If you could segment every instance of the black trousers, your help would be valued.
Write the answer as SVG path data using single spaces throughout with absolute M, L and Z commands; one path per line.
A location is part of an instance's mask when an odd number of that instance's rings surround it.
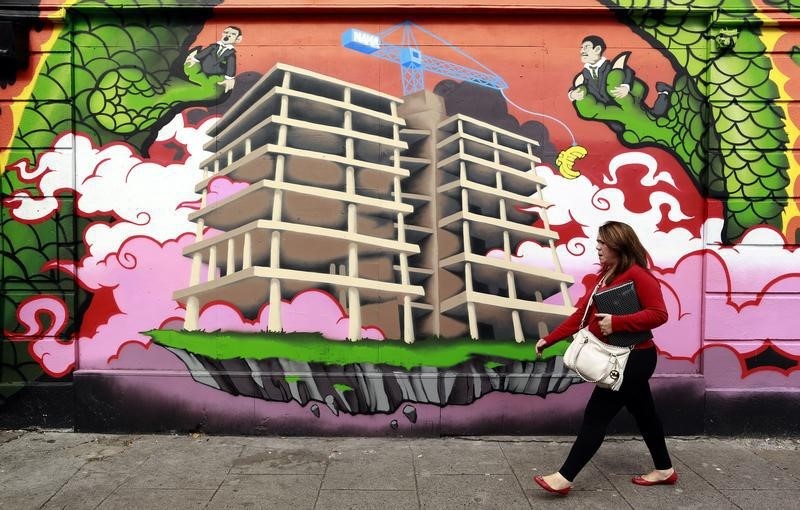
M 571 482 L 597 451 L 605 438 L 607 427 L 623 406 L 633 415 L 653 459 L 656 469 L 670 469 L 672 465 L 666 446 L 662 424 L 656 412 L 649 384 L 649 379 L 655 370 L 657 355 L 655 348 L 633 350 L 630 355 L 624 372 L 623 383 L 618 391 L 595 387 L 585 410 L 582 426 L 567 458 L 559 472 Z

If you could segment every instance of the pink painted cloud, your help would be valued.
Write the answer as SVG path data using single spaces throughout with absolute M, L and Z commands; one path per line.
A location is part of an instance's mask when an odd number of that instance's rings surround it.
M 336 299 L 326 292 L 315 290 L 298 293 L 293 299 L 281 302 L 281 315 L 283 332 L 320 332 L 324 337 L 334 340 L 344 340 L 348 337 L 349 319 Z M 270 305 L 265 304 L 259 312 L 257 318 L 252 321 L 246 320 L 237 309 L 227 303 L 214 303 L 202 309 L 199 320 L 199 329 L 205 331 L 229 331 L 250 332 L 267 331 Z M 385 335 L 375 326 L 362 327 L 362 335 L 364 339 L 383 340 Z

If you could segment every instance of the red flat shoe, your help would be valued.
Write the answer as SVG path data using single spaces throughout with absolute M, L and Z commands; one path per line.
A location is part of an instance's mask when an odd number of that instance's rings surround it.
M 541 487 L 548 492 L 555 493 L 560 495 L 565 496 L 570 492 L 571 487 L 567 487 L 562 489 L 555 489 L 546 482 L 542 476 L 537 475 L 533 477 L 533 480 Z
M 631 481 L 635 484 L 643 486 L 664 485 L 674 485 L 678 480 L 678 476 L 676 471 L 672 471 L 674 472 L 667 478 L 663 480 L 657 481 L 651 481 L 647 480 L 640 476 L 634 476 Z

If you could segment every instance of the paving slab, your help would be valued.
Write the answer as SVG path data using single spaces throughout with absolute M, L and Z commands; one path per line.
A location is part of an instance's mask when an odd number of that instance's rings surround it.
M 538 487 L 532 480 L 535 475 L 545 475 L 555 472 L 561 467 L 569 452 L 572 443 L 566 442 L 537 442 L 506 442 L 501 445 L 504 456 L 523 487 Z M 584 490 L 612 490 L 613 486 L 597 467 L 590 462 L 578 475 L 574 481 L 575 489 Z
M 67 447 L 63 448 L 52 443 L 40 443 L 40 438 L 30 438 L 26 435 L 12 442 L 3 443 L 0 448 L 0 508 L 38 508 L 46 502 L 54 492 L 62 486 L 86 463 L 85 459 L 75 455 Z M 70 438 L 67 443 L 71 445 L 75 438 Z
M 74 475 L 47 500 L 41 508 L 48 510 L 63 509 L 79 509 L 94 508 L 98 506 L 122 485 L 128 475 L 123 472 L 110 472 L 96 471 L 87 469 L 88 463 Z
M 338 489 L 336 490 L 321 490 L 315 508 L 319 510 L 408 510 L 419 509 L 419 503 L 416 490 L 410 491 L 386 490 L 360 490 Z
M 328 450 L 287 447 L 264 446 L 246 445 L 239 457 L 233 460 L 231 473 L 236 474 L 316 474 L 321 475 L 325 473 L 331 452 Z
M 734 490 L 729 489 L 721 491 L 730 501 L 743 510 L 796 510 L 800 505 L 800 490 L 779 490 L 759 489 L 755 490 L 747 489 L 740 489 Z
M 770 450 L 760 449 L 754 451 L 757 455 L 794 478 L 799 485 L 800 483 L 800 450 Z
M 104 473 L 110 473 L 122 475 L 127 474 L 133 469 L 144 463 L 150 456 L 163 453 L 163 449 L 154 448 L 147 450 L 140 447 L 135 436 L 112 436 L 108 437 L 97 437 L 94 441 L 83 446 L 86 463 L 81 469 L 86 471 Z
M 758 455 L 753 449 L 747 448 L 733 441 L 712 439 L 707 441 L 695 442 L 675 442 L 671 453 L 717 489 L 796 489 L 798 481 L 784 470 Z
M 0 430 L 0 444 L 17 439 L 18 438 L 25 434 L 25 432 L 20 430 Z
M 685 470 L 679 473 L 680 478 L 677 484 L 644 487 L 633 484 L 630 475 L 609 475 L 610 480 L 620 495 L 635 509 L 647 510 L 651 509 L 656 510 L 675 508 L 696 508 L 733 509 L 737 508 L 722 493 L 709 484 L 694 472 Z M 680 469 L 681 465 L 676 465 L 676 469 Z
M 234 460 L 240 456 L 243 447 L 239 445 L 234 446 L 198 443 L 190 447 L 182 443 L 177 443 L 174 447 L 164 448 L 162 452 L 156 455 L 150 455 L 146 460 L 131 470 L 131 475 L 123 486 L 134 489 L 217 489 L 226 477 Z
M 421 474 L 512 474 L 511 469 L 502 452 L 500 443 L 479 440 L 459 439 L 452 438 L 440 440 L 425 440 L 412 444 L 411 449 L 414 456 L 415 470 Z
M 606 490 L 600 489 L 590 490 L 572 489 L 566 497 L 545 492 L 537 486 L 526 489 L 525 493 L 532 508 L 539 508 L 577 510 L 629 510 L 633 508 L 619 493 L 613 490 Z
M 596 468 L 607 475 L 636 475 L 649 472 L 653 469 L 653 462 L 645 443 L 639 439 L 618 440 L 612 439 L 604 442 L 591 461 Z
M 351 443 L 339 448 L 334 448 L 331 453 L 322 488 L 327 489 L 395 490 L 415 490 L 414 462 L 411 449 L 408 442 L 404 441 L 394 444 L 390 440 L 381 444 L 365 440 L 362 445 L 356 446 Z
M 252 475 L 234 474 L 225 479 L 206 508 L 212 509 L 235 508 L 264 508 L 301 510 L 314 508 L 322 480 L 322 475 Z
M 156 489 L 144 490 L 132 488 L 119 488 L 98 506 L 97 510 L 152 510 L 158 508 L 168 508 L 172 510 L 192 510 L 204 507 L 211 499 L 214 494 L 214 490 L 165 489 Z
M 514 476 L 510 474 L 471 475 L 455 475 L 421 474 L 417 477 L 418 489 L 421 509 L 439 510 L 445 508 L 459 509 L 466 508 L 480 508 L 513 509 L 530 508 L 529 502 Z
M 27 432 L 10 441 L 0 444 L 0 455 L 17 454 L 23 457 L 28 456 L 32 458 L 42 458 L 62 453 L 66 456 L 73 457 L 78 457 L 80 452 L 77 448 L 92 442 L 93 436 L 68 433 L 46 432 Z

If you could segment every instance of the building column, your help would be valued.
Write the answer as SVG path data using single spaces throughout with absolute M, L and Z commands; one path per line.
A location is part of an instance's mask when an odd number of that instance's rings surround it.
M 281 310 L 282 304 L 281 281 L 277 278 L 270 279 L 269 300 L 268 332 L 283 332 Z M 279 269 L 280 232 L 272 232 L 270 256 L 270 268 Z M 277 260 L 274 266 L 272 260 Z
M 339 301 L 343 308 L 348 308 L 348 293 L 347 288 L 340 286 L 338 290 L 338 297 Z M 338 269 L 338 273 L 333 273 L 343 276 L 347 276 L 347 264 L 339 264 Z
M 209 249 L 209 256 L 207 276 L 207 282 L 215 281 L 216 277 L 217 269 L 216 263 L 217 259 L 217 249 L 216 245 L 212 245 Z
M 411 306 L 411 298 L 408 294 L 403 297 L 403 339 L 405 343 L 413 343 L 415 340 L 414 327 Z M 408 258 L 407 253 L 400 253 L 399 257 L 401 277 L 401 282 L 405 287 L 410 285 Z M 398 212 L 398 227 L 400 232 L 403 232 L 404 226 L 402 222 L 402 214 Z M 405 243 L 405 236 L 401 233 L 399 241 Z
M 189 287 L 195 286 L 200 283 L 200 275 L 202 263 L 202 256 L 200 252 L 195 252 L 192 257 L 192 264 L 191 268 L 190 277 Z
M 199 320 L 199 300 L 196 296 L 192 296 L 187 299 L 186 308 L 186 314 L 184 322 L 184 329 L 188 331 L 194 331 L 197 329 Z M 192 257 L 192 263 L 190 271 L 189 288 L 199 284 L 202 264 L 202 254 L 199 252 L 195 252 Z M 197 221 L 196 228 L 196 243 L 202 241 L 204 226 L 204 221 L 202 218 Z M 206 205 L 207 190 L 203 190 L 201 197 L 201 210 Z
M 348 338 L 352 341 L 356 341 L 361 339 L 361 317 L 360 296 L 359 289 L 355 287 L 349 287 L 347 291 L 348 299 L 348 309 L 349 321 Z M 348 253 L 347 276 L 351 279 L 356 279 L 359 277 L 358 258 L 358 247 L 357 243 L 350 242 L 348 246 Z M 357 206 L 354 204 L 348 204 L 348 232 L 356 232 L 357 210 Z M 348 182 L 351 174 L 352 167 L 348 167 Z
M 524 333 L 522 327 L 519 310 L 514 309 L 511 312 L 512 323 L 515 341 L 520 344 L 525 341 Z M 517 300 L 515 276 L 513 271 L 507 271 L 506 275 L 507 279 L 507 284 L 509 291 L 509 300 Z
M 414 324 L 413 319 L 412 301 L 410 295 L 405 295 L 403 298 L 403 339 L 405 343 L 410 344 L 415 342 Z
M 348 296 L 348 309 L 349 321 L 348 338 L 352 341 L 356 341 L 361 339 L 361 310 L 359 289 L 354 287 L 349 287 L 347 292 Z M 348 252 L 348 278 L 358 278 L 358 252 L 356 243 L 349 243 Z M 352 203 L 349 207 L 356 208 Z
M 543 321 L 538 321 L 538 329 L 540 338 L 549 335 L 549 329 Z M 543 302 L 544 298 L 540 290 L 535 290 L 535 296 L 536 302 L 540 303 Z
M 199 299 L 195 296 L 191 296 L 187 299 L 186 308 L 186 313 L 184 321 L 184 329 L 188 331 L 193 331 L 197 330 L 199 321 Z M 190 288 L 200 283 L 200 275 L 202 263 L 202 256 L 200 252 L 195 252 L 192 257 L 192 262 L 189 285 Z
M 349 318 L 348 339 L 352 341 L 357 341 L 361 339 L 362 318 L 361 314 L 360 293 L 357 287 L 347 287 L 347 305 Z M 359 279 L 359 266 L 358 247 L 357 243 L 350 242 L 348 246 L 347 275 L 348 279 Z M 347 233 L 357 233 L 358 210 L 355 203 L 347 203 Z M 345 174 L 345 190 L 348 195 L 357 195 L 355 167 L 347 166 Z M 355 139 L 347 137 L 345 141 L 345 156 L 350 159 L 355 159 Z M 344 111 L 343 127 L 346 131 L 352 130 L 352 111 Z M 351 103 L 351 89 L 348 87 L 343 90 L 344 95 L 343 99 L 345 103 Z
M 232 238 L 227 241 L 226 264 L 226 270 L 225 275 L 232 275 L 235 271 L 235 242 L 233 238 Z
M 512 310 L 512 322 L 514 334 L 515 341 L 518 343 L 525 343 L 525 336 L 522 327 L 520 315 L 518 310 Z
M 269 285 L 269 305 L 268 332 L 282 332 L 282 295 L 281 282 L 279 278 L 271 278 Z M 275 162 L 275 170 L 274 181 L 276 185 L 273 197 L 273 204 L 271 220 L 279 224 L 282 220 L 282 194 L 281 185 L 284 181 L 286 159 L 285 155 L 277 155 Z M 271 232 L 269 268 L 273 270 L 280 270 L 281 234 L 278 230 Z M 283 125 L 279 128 L 277 144 L 281 146 L 286 146 L 288 131 L 287 126 Z M 284 95 L 281 99 L 281 115 L 288 113 L 288 98 Z M 284 80 L 289 79 L 285 75 Z
M 252 267 L 252 236 L 251 232 L 245 232 L 243 239 L 243 249 L 242 270 Z
M 186 314 L 184 322 L 184 329 L 188 331 L 196 331 L 199 326 L 199 299 L 195 296 L 191 296 L 187 299 L 186 308 Z
M 472 286 L 472 278 L 471 263 L 467 262 L 464 267 L 465 271 L 465 281 L 467 297 L 467 308 L 469 331 L 470 336 L 474 341 L 479 339 L 476 310 L 474 302 L 470 300 L 470 295 L 473 289 Z
M 403 339 L 405 343 L 410 344 L 415 341 L 413 318 L 411 304 L 411 297 L 408 295 L 403 295 Z M 405 286 L 409 286 L 410 282 L 408 260 L 408 255 L 404 252 L 399 253 L 400 273 L 401 284 Z M 397 238 L 399 242 L 406 243 L 405 228 L 405 219 L 403 213 L 397 213 Z M 396 203 L 402 203 L 401 196 L 402 190 L 399 176 L 393 179 L 394 197 Z M 397 166 L 400 156 L 398 150 L 395 150 L 395 161 Z

